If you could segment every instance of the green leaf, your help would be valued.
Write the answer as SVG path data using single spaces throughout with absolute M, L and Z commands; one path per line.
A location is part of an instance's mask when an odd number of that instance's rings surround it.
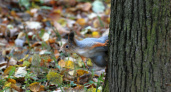
M 28 9 L 29 9 L 30 5 L 30 4 L 29 0 L 19 0 L 19 4 L 22 6 L 23 6 Z

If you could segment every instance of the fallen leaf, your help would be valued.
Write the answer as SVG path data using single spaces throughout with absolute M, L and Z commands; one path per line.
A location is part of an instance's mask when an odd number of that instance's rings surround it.
M 49 40 L 50 34 L 45 32 L 42 37 L 42 40 L 45 41 Z
M 77 9 L 81 9 L 83 11 L 90 11 L 90 10 L 92 6 L 90 2 L 85 2 L 87 3 L 79 3 L 76 7 Z
M 69 33 L 69 31 L 68 31 L 57 22 L 55 21 L 53 22 L 55 27 L 61 36 L 65 36 L 64 35 Z
M 26 23 L 26 28 L 31 29 L 38 29 L 42 28 L 41 23 L 39 22 L 33 21 L 29 21 L 27 22 Z
M 50 70 L 47 75 L 46 78 L 47 76 L 47 80 L 48 80 L 53 84 L 58 84 L 58 85 L 62 84 L 63 80 L 63 76 L 57 73 Z
M 30 66 L 31 63 L 28 61 L 24 61 L 23 64 L 23 66 L 27 66 L 26 67 Z
M 67 68 L 74 69 L 74 62 L 70 60 L 69 60 L 65 62 L 65 67 Z
M 69 71 L 68 73 L 73 76 L 75 71 L 76 70 L 71 70 L 73 71 Z
M 50 38 L 48 41 L 50 44 L 55 43 L 57 38 L 55 36 L 54 38 Z
M 11 65 L 16 65 L 17 63 L 17 62 L 14 58 L 10 58 L 9 63 L 9 65 L 13 66 Z
M 19 67 L 17 71 L 16 71 L 14 76 L 18 78 L 20 77 L 24 77 L 27 73 L 26 69 L 26 65 L 25 67 Z
M 42 44 L 42 42 L 35 42 L 31 47 L 41 46 Z
M 59 66 L 61 67 L 65 67 L 65 61 L 61 59 L 58 63 Z
M 10 66 L 6 68 L 4 72 L 4 75 L 6 75 L 10 73 L 10 72 L 14 72 L 15 71 L 15 67 L 14 66 Z
M 77 76 L 81 76 L 85 74 L 88 74 L 88 71 L 82 70 L 77 70 Z
M 100 36 L 99 32 L 95 31 L 93 33 L 92 31 L 92 36 L 96 38 L 100 37 Z
M 9 78 L 7 81 L 12 83 L 15 84 L 16 84 L 16 80 Z
M 29 86 L 30 90 L 34 92 L 38 92 L 40 90 L 40 86 L 38 82 L 33 82 L 35 83 L 31 83 Z
M 81 18 L 79 20 L 78 18 L 76 22 L 82 26 L 84 26 L 86 23 L 85 19 Z

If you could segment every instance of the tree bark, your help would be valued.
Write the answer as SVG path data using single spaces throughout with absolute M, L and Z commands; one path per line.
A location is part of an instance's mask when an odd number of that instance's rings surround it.
M 108 92 L 166 92 L 171 92 L 171 52 L 170 48 L 171 36 L 171 23 L 170 25 L 171 17 L 171 0 L 111 0 L 111 19 L 109 37 L 109 58 L 107 76 L 106 84 L 103 91 Z

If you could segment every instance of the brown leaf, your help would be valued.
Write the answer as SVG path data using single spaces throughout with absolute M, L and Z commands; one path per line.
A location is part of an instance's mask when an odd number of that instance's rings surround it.
M 87 83 L 90 79 L 92 75 L 90 74 L 85 74 L 77 78 L 77 83 L 82 84 L 83 84 Z
M 88 74 L 88 71 L 82 70 L 77 70 L 77 76 L 81 76 L 85 74 Z
M 38 82 L 35 82 L 31 84 L 30 83 L 29 87 L 31 91 L 36 92 L 40 90 L 40 86 Z
M 18 91 L 18 92 L 22 92 L 22 89 L 15 84 L 11 84 L 11 88 L 12 88 Z
M 55 43 L 57 38 L 55 36 L 54 38 L 50 38 L 48 41 L 50 44 Z
M 41 46 L 43 44 L 40 42 L 36 42 L 30 47 Z
M 15 11 L 14 12 L 12 9 L 11 14 L 13 17 L 18 17 L 18 16 Z
M 4 75 L 8 75 L 7 74 L 16 67 L 13 66 L 10 66 L 6 68 L 4 72 Z
M 65 61 L 64 60 L 60 60 L 58 63 L 59 66 L 61 67 L 65 67 Z
M 86 2 L 88 3 L 83 3 L 85 4 L 81 3 L 76 6 L 77 9 L 81 9 L 83 11 L 90 11 L 90 10 L 92 6 L 90 2 Z
M 16 80 L 9 78 L 7 81 L 12 83 L 15 84 L 16 84 Z
M 68 31 L 57 22 L 55 21 L 53 21 L 55 27 L 59 33 L 60 35 L 64 36 L 64 35 L 69 33 L 69 31 Z

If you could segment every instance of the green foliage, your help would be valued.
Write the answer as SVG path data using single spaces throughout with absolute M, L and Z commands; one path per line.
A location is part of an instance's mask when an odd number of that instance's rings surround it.
M 16 67 L 12 66 L 10 67 L 12 67 L 10 71 L 9 72 L 8 78 L 10 78 L 15 72 Z
M 33 78 L 37 76 L 32 73 L 31 74 L 29 70 L 28 72 L 25 76 L 24 78 L 25 80 L 24 84 L 25 83 L 24 89 L 27 89 L 29 86 L 31 82 L 32 84 L 33 80 L 32 79 L 36 80 Z
M 53 28 L 53 30 L 55 33 L 58 39 L 56 40 L 61 40 L 61 36 L 58 31 L 57 29 Z
M 4 85 L 6 80 L 4 79 L 0 79 L 0 89 L 2 89 Z
M 29 9 L 30 5 L 30 0 L 19 0 L 19 4 L 22 6 L 23 6 L 27 9 Z
M 55 72 L 51 71 L 49 71 L 49 73 L 47 75 L 47 80 L 49 80 L 52 84 L 56 84 L 61 85 L 63 81 L 63 76 Z
M 24 61 L 23 64 L 23 66 L 27 66 L 26 67 L 30 66 L 31 63 L 28 61 Z

